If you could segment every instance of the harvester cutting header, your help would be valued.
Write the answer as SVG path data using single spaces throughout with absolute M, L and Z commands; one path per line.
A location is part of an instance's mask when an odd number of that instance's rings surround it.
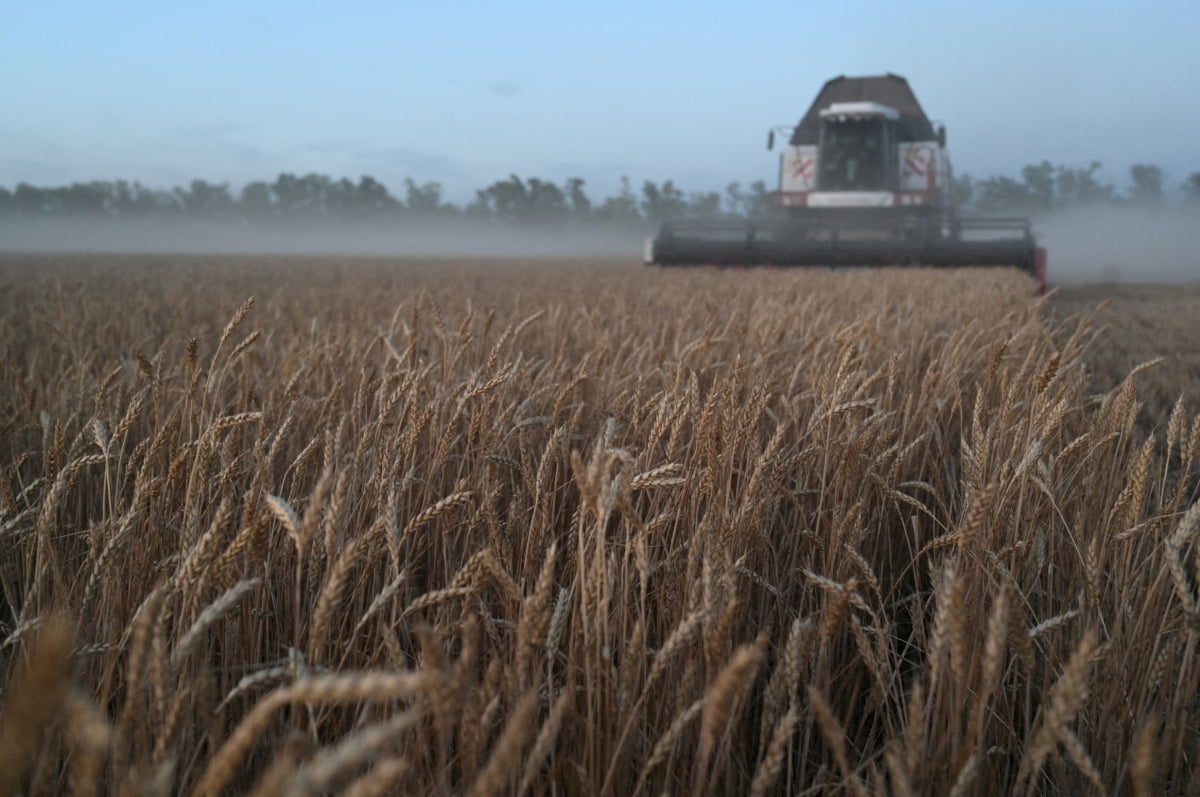
M 965 218 L 957 213 L 944 126 L 935 129 L 904 78 L 891 74 L 874 77 L 839 77 L 828 81 L 790 135 L 780 157 L 779 189 L 773 196 L 776 212 L 770 218 L 669 221 L 647 245 L 646 262 L 664 265 L 779 265 L 783 266 L 914 265 L 955 267 L 1009 265 L 1029 272 L 1044 286 L 1045 252 L 1035 245 L 1028 218 Z M 768 147 L 774 149 L 775 130 L 769 132 Z

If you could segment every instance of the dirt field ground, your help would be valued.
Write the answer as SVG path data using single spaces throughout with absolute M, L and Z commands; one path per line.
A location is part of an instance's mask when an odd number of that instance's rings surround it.
M 1053 316 L 1061 319 L 1074 314 L 1093 313 L 1100 332 L 1086 360 L 1092 370 L 1092 387 L 1097 393 L 1110 390 L 1138 365 L 1163 356 L 1163 362 L 1139 375 L 1140 396 L 1145 404 L 1142 422 L 1165 423 L 1172 407 L 1182 394 L 1186 405 L 1194 409 L 1200 406 L 1200 282 L 1183 285 L 1137 285 L 1117 284 L 1071 285 L 1060 287 L 1050 296 L 1048 308 Z

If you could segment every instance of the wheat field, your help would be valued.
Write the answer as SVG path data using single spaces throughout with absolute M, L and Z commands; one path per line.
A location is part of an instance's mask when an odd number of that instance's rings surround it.
M 0 700 L 0 794 L 177 794 L 1047 794 L 1200 792 L 1200 468 L 1200 415 L 1180 400 L 1161 426 L 1138 424 L 1140 366 L 1101 396 L 1088 391 L 1094 319 L 1051 317 L 1028 277 L 1012 271 L 656 271 L 618 263 L 467 262 L 8 255 L 0 260 Z

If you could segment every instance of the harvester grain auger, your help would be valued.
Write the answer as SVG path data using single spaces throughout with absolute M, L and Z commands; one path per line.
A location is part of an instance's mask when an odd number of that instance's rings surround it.
M 904 78 L 890 74 L 876 77 L 839 77 L 828 81 L 792 132 L 780 158 L 779 190 L 773 194 L 775 213 L 770 218 L 667 221 L 646 245 L 645 259 L 648 264 L 682 265 L 869 266 L 908 265 L 940 267 L 1013 266 L 1031 274 L 1045 289 L 1045 251 L 1036 245 L 1028 218 L 959 216 L 956 207 L 944 126 L 935 129 Z M 770 132 L 767 147 L 774 148 L 775 131 Z

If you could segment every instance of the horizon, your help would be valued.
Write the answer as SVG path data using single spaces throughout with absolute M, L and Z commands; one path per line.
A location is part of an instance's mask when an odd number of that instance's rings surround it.
M 423 188 L 433 185 L 445 188 L 444 184 L 436 180 L 424 180 L 418 175 L 408 175 L 390 183 L 371 174 L 341 174 L 316 171 L 292 171 L 252 177 L 239 181 L 216 181 L 199 174 L 173 183 L 150 183 L 137 179 L 114 175 L 56 183 L 39 184 L 27 181 L 0 183 L 0 190 L 13 190 L 23 184 L 41 190 L 60 190 L 71 186 L 96 183 L 113 185 L 124 183 L 153 191 L 167 192 L 188 188 L 195 180 L 213 187 L 225 187 L 235 199 L 248 185 L 259 183 L 270 185 L 287 174 L 300 179 L 312 176 L 356 182 L 363 178 L 371 178 L 383 185 L 392 197 L 402 202 L 406 188 L 405 180 L 411 179 L 416 186 Z M 621 191 L 620 180 L 627 177 L 634 195 L 640 199 L 643 184 L 649 182 L 659 186 L 669 183 L 688 196 L 712 192 L 723 195 L 730 184 L 698 186 L 684 185 L 668 176 L 662 182 L 623 174 L 617 176 L 617 183 L 610 193 L 604 194 L 594 190 L 586 180 L 582 190 L 590 200 L 597 201 L 616 196 Z M 542 179 L 540 175 L 508 172 L 470 190 L 461 197 L 443 196 L 445 201 L 459 210 L 466 208 L 475 198 L 477 193 L 515 177 L 525 182 L 535 179 Z M 1127 169 L 1122 175 L 1112 175 L 1104 163 L 1096 173 L 1100 183 L 1113 189 L 1115 200 L 1132 200 L 1131 190 L 1134 186 Z M 1189 186 L 1185 184 L 1190 177 L 1200 173 L 1200 169 L 1177 175 L 1163 168 L 1162 196 L 1165 201 L 1186 198 Z M 955 179 L 969 178 L 977 185 L 982 181 L 994 178 L 1009 178 L 1020 181 L 1022 168 L 1051 162 L 1046 158 L 1015 167 L 1009 171 L 989 174 L 974 174 L 956 170 Z M 1052 167 L 1078 170 L 1090 165 L 1081 163 L 1052 163 Z M 775 191 L 778 175 L 772 175 L 773 179 L 763 179 L 768 192 Z M 552 184 L 563 189 L 575 176 L 567 176 Z M 735 181 L 744 192 L 756 181 Z M 1161 166 L 1144 160 L 1134 160 L 1129 167 L 1141 165 Z

